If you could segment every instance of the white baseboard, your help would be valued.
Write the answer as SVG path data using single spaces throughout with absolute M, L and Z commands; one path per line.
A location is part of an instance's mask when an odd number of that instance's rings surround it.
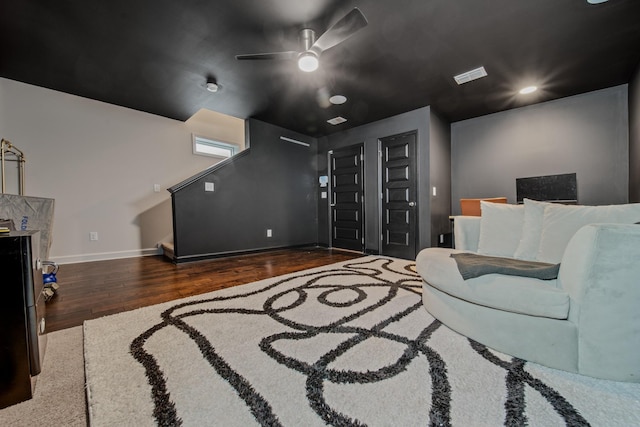
M 119 259 L 137 257 L 159 255 L 163 254 L 161 248 L 146 248 L 148 249 L 133 250 L 87 254 L 53 257 L 49 260 L 61 264 L 69 264 L 86 262 Z

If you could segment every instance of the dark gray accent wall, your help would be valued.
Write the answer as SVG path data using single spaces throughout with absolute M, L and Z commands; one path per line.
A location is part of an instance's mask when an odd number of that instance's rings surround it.
M 459 198 L 468 198 L 506 196 L 511 204 L 516 202 L 516 178 L 569 173 L 577 173 L 578 199 L 579 204 L 597 205 L 627 203 L 629 194 L 629 128 L 627 84 L 615 87 L 454 123 L 451 127 L 452 148 L 452 211 L 455 215 L 460 213 Z
M 378 143 L 379 139 L 415 130 L 417 135 L 418 224 L 419 228 L 418 249 L 430 246 L 436 237 L 432 236 L 430 182 L 435 175 L 448 174 L 448 168 L 432 173 L 430 160 L 432 147 L 430 142 L 433 137 L 438 150 L 435 155 L 439 164 L 448 164 L 448 153 L 445 145 L 449 145 L 447 123 L 432 115 L 431 107 L 425 107 L 372 123 L 320 138 L 318 157 L 319 175 L 327 175 L 327 151 L 364 143 L 365 163 L 365 251 L 378 254 L 380 250 L 380 188 Z M 328 245 L 330 241 L 328 199 L 318 199 L 319 242 Z M 449 201 L 450 187 L 447 183 L 447 177 L 441 177 L 442 190 L 439 196 Z M 431 130 L 432 117 L 435 117 L 436 129 Z M 444 232 L 434 228 L 432 233 Z M 447 218 L 449 214 L 447 205 Z
M 640 63 L 629 85 L 629 177 L 629 202 L 637 203 L 640 202 Z
M 452 225 L 449 217 L 451 213 L 451 125 L 439 116 L 431 108 L 430 115 L 430 146 L 429 167 L 431 238 L 431 246 L 438 246 L 440 234 L 441 235 L 451 232 Z M 433 196 L 433 187 L 437 190 Z
M 311 244 L 317 243 L 317 200 L 316 196 L 317 170 L 316 160 L 317 140 L 312 138 L 259 121 L 250 119 L 247 124 L 248 153 L 233 159 L 222 167 L 214 168 L 187 181 L 189 185 L 178 185 L 172 195 L 174 210 L 174 248 L 177 261 L 203 258 L 232 253 Z M 309 147 L 281 140 L 280 135 L 308 143 Z M 205 192 L 205 182 L 213 182 L 214 192 Z M 273 237 L 267 237 L 266 229 L 272 229 Z

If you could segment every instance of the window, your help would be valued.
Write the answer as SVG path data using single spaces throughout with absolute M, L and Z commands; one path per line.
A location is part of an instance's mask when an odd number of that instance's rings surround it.
M 238 147 L 234 144 L 227 143 L 214 140 L 193 134 L 193 154 L 215 157 L 226 159 L 234 155 L 238 152 Z

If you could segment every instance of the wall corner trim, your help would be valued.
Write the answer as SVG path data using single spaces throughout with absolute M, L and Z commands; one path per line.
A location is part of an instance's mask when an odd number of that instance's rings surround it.
M 249 154 L 250 150 L 251 149 L 247 148 L 246 149 L 235 155 L 220 162 L 219 162 L 212 166 L 195 175 L 190 177 L 183 181 L 167 189 L 171 194 L 172 194 L 188 186 L 203 177 L 236 161 L 236 160 Z

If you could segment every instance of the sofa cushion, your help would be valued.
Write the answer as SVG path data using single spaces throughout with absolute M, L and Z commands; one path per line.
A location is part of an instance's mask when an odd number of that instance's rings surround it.
M 640 220 L 640 203 L 632 204 L 597 206 L 571 206 L 550 204 L 544 208 L 544 212 L 540 244 L 536 258 L 537 261 L 556 263 L 560 262 L 569 241 L 576 232 L 585 225 L 596 223 L 624 223 L 631 224 Z
M 553 203 L 537 201 L 525 198 L 523 201 L 524 205 L 524 215 L 522 233 L 518 246 L 514 254 L 515 258 L 524 260 L 535 261 L 538 253 L 542 231 L 544 212 L 545 207 Z
M 520 205 L 503 204 L 481 201 L 481 212 L 482 210 L 478 249 L 478 253 L 485 255 L 509 257 L 513 257 L 519 243 L 522 232 L 524 215 L 524 206 Z
M 440 248 L 428 248 L 421 251 L 416 258 L 416 264 L 417 270 L 426 283 L 450 295 L 472 303 L 509 312 L 559 319 L 567 319 L 569 310 L 569 297 L 566 292 L 556 287 L 557 279 L 545 281 L 531 278 L 511 276 L 496 274 L 490 274 L 467 280 L 463 280 L 455 261 L 450 255 L 462 251 Z
M 454 232 L 455 248 L 467 251 L 477 252 L 478 248 L 481 221 L 481 217 L 477 216 L 455 216 L 453 224 Z

